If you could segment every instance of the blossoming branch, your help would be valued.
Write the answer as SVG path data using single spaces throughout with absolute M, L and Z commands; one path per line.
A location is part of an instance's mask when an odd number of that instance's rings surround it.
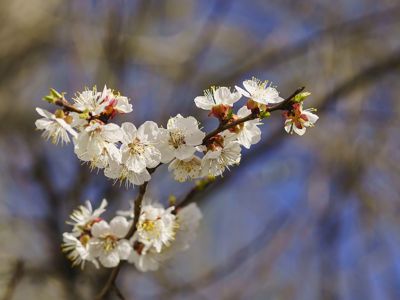
M 240 163 L 242 147 L 249 148 L 261 140 L 261 131 L 259 127 L 272 112 L 281 111 L 284 118 L 284 131 L 303 135 L 308 127 L 312 127 L 318 119 L 314 109 L 303 109 L 303 102 L 311 94 L 300 88 L 285 99 L 279 96 L 278 91 L 266 81 L 260 81 L 253 78 L 243 82 L 243 88 L 236 85 L 233 90 L 227 87 L 213 87 L 194 99 L 195 106 L 209 112 L 209 116 L 217 118 L 220 123 L 216 129 L 208 133 L 203 132 L 199 122 L 192 116 L 185 117 L 179 114 L 169 119 L 165 128 L 152 121 L 146 121 L 138 127 L 129 122 L 118 125 L 112 122 L 115 117 L 133 111 L 128 98 L 106 87 L 100 92 L 95 88 L 78 93 L 68 102 L 64 94 L 52 89 L 44 100 L 59 107 L 53 113 L 40 108 L 35 109 L 42 118 L 36 121 L 36 127 L 43 131 L 43 136 L 56 144 L 73 142 L 75 153 L 80 160 L 89 164 L 90 168 L 103 170 L 105 176 L 115 181 L 123 182 L 127 186 L 139 186 L 139 194 L 128 211 L 118 211 L 113 219 L 109 222 L 101 218 L 107 207 L 107 201 L 103 200 L 99 208 L 93 209 L 89 202 L 73 211 L 69 223 L 72 227 L 71 231 L 63 234 L 63 250 L 74 265 L 79 265 L 83 268 L 87 261 L 98 267 L 114 268 L 108 281 L 99 296 L 104 296 L 112 286 L 118 273 L 121 262 L 126 261 L 135 265 L 138 270 L 145 271 L 157 270 L 162 263 L 179 252 L 187 249 L 194 237 L 202 216 L 201 211 L 195 203 L 183 206 L 187 201 L 175 207 L 173 200 L 167 208 L 145 195 L 147 186 L 153 172 L 162 164 L 168 164 L 168 168 L 175 180 L 181 182 L 198 179 L 207 184 L 211 178 L 222 175 L 227 169 Z M 238 110 L 237 104 L 243 98 L 247 99 Z

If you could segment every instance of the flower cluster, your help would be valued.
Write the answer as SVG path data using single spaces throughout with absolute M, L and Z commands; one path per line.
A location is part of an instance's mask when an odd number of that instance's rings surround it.
M 43 99 L 60 107 L 53 113 L 37 107 L 37 111 L 42 118 L 36 121 L 36 127 L 43 132 L 43 136 L 55 143 L 69 143 L 72 139 L 76 156 L 92 168 L 101 169 L 106 177 L 132 186 L 140 185 L 140 192 L 134 206 L 131 210 L 119 212 L 109 223 L 100 217 L 108 204 L 104 199 L 99 208 L 94 210 L 89 202 L 75 210 L 71 216 L 72 231 L 63 234 L 63 249 L 73 264 L 83 266 L 87 260 L 96 266 L 115 267 L 123 260 L 133 263 L 140 271 L 157 270 L 160 264 L 178 252 L 188 248 L 201 219 L 202 215 L 195 203 L 184 207 L 171 205 L 167 208 L 144 198 L 147 184 L 156 168 L 163 164 L 168 164 L 168 169 L 179 182 L 196 179 L 200 179 L 200 183 L 221 175 L 229 168 L 240 163 L 242 146 L 247 149 L 261 140 L 260 122 L 269 116 L 272 111 L 283 111 L 285 132 L 303 135 L 308 127 L 312 127 L 318 119 L 314 109 L 303 109 L 303 102 L 310 94 L 301 88 L 286 99 L 280 97 L 276 88 L 267 82 L 253 78 L 243 82 L 243 87 L 237 86 L 233 89 L 226 87 L 212 87 L 194 99 L 195 105 L 217 119 L 219 124 L 215 130 L 207 134 L 203 131 L 199 122 L 192 116 L 183 116 L 179 114 L 169 119 L 165 127 L 151 121 L 146 121 L 138 127 L 132 123 L 126 122 L 120 125 L 111 121 L 119 115 L 131 112 L 133 108 L 126 97 L 106 87 L 100 92 L 95 88 L 77 93 L 70 103 L 63 94 L 53 90 Z M 240 108 L 236 106 L 242 98 L 247 99 Z
M 108 223 L 100 215 L 106 211 L 107 201 L 103 200 L 99 208 L 94 211 L 89 201 L 86 202 L 86 206 L 81 206 L 73 212 L 69 223 L 72 227 L 72 231 L 63 234 L 63 243 L 62 248 L 74 265 L 79 265 L 83 268 L 86 261 L 93 263 L 97 268 L 101 265 L 107 268 L 116 267 L 122 259 L 132 263 L 141 271 L 157 270 L 161 262 L 165 261 L 178 252 L 188 249 L 190 243 L 194 237 L 202 215 L 196 204 L 191 204 L 181 209 L 176 209 L 173 205 L 165 210 L 160 203 L 153 203 L 150 199 L 145 199 L 135 234 L 130 238 L 129 233 L 134 217 L 133 210 L 116 212 L 119 214 Z
M 147 121 L 138 128 L 133 124 L 128 122 L 118 125 L 109 121 L 118 114 L 132 112 L 132 107 L 127 98 L 105 87 L 101 93 L 95 88 L 78 93 L 73 100 L 73 112 L 64 106 L 64 110 L 60 109 L 53 114 L 42 109 L 36 109 L 43 118 L 36 122 L 37 128 L 45 131 L 43 135 L 56 143 L 60 140 L 64 143 L 69 143 L 71 134 L 74 145 L 74 151 L 79 159 L 90 164 L 92 168 L 103 169 L 105 176 L 116 181 L 124 182 L 128 185 L 140 185 L 151 179 L 151 170 L 161 164 L 169 163 L 169 168 L 176 180 L 180 182 L 205 176 L 218 176 L 231 166 L 239 164 L 241 157 L 241 146 L 249 148 L 261 140 L 260 120 L 268 115 L 270 107 L 285 101 L 279 95 L 278 91 L 272 86 L 253 78 L 243 82 L 244 88 L 236 86 L 233 91 L 227 87 L 214 87 L 205 91 L 204 96 L 198 96 L 194 100 L 197 107 L 209 111 L 209 115 L 218 118 L 222 130 L 209 137 L 202 131 L 197 120 L 192 116 L 184 117 L 179 114 L 170 118 L 165 128 L 151 121 Z M 306 128 L 314 125 L 318 117 L 309 110 L 302 110 L 302 98 L 300 101 L 284 106 L 285 130 L 290 133 L 304 134 Z M 249 99 L 235 114 L 233 107 L 243 96 Z M 245 122 L 237 122 L 249 116 L 254 116 Z M 66 104 L 64 97 L 60 104 Z M 54 91 L 55 95 L 64 96 Z

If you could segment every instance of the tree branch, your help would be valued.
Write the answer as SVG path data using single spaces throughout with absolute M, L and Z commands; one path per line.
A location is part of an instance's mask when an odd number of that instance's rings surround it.
M 147 189 L 148 182 L 146 182 L 139 187 L 139 193 L 134 202 L 134 219 L 132 225 L 124 239 L 129 239 L 133 236 L 137 229 L 137 225 L 140 217 L 142 203 L 145 193 Z M 100 300 L 104 298 L 115 285 L 116 278 L 117 278 L 120 270 L 122 266 L 122 261 L 119 265 L 112 270 L 108 278 L 106 283 L 98 295 L 97 294 L 96 300 Z M 156 168 L 154 168 L 153 173 L 154 171 Z
M 78 109 L 71 104 L 64 98 L 61 98 L 57 100 L 53 103 L 56 104 L 58 106 L 62 107 L 63 109 L 67 111 L 79 113 L 79 114 L 83 113 L 83 111 Z
M 251 113 L 251 114 L 245 117 L 229 123 L 221 123 L 220 126 L 208 134 L 207 134 L 203 140 L 203 145 L 207 144 L 212 137 L 228 129 L 233 128 L 236 126 L 246 122 L 252 120 L 259 118 L 259 113 Z M 273 112 L 273 111 L 289 109 L 292 101 L 295 96 L 302 92 L 305 88 L 306 87 L 300 87 L 288 97 L 283 101 L 274 105 L 267 107 L 266 112 Z

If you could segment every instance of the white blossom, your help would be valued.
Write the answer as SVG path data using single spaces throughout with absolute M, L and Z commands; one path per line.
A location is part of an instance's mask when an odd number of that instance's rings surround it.
M 201 213 L 196 204 L 192 204 L 184 208 L 180 209 L 174 214 L 175 207 L 171 207 L 164 209 L 160 204 L 147 204 L 142 209 L 138 224 L 137 231 L 131 241 L 133 244 L 133 250 L 127 261 L 134 263 L 137 268 L 141 271 L 148 271 L 157 270 L 162 262 L 170 258 L 179 251 L 186 250 L 193 239 L 200 220 L 202 218 Z
M 200 130 L 198 122 L 194 117 L 182 117 L 179 113 L 176 117 L 170 118 L 167 125 L 167 129 L 160 128 L 159 143 L 157 146 L 161 153 L 161 162 L 166 163 L 170 161 L 174 158 L 177 158 L 183 160 L 190 158 L 196 151 L 196 146 L 200 145 L 206 134 Z
M 211 175 L 212 176 L 217 176 L 222 175 L 226 168 L 232 165 L 238 165 L 241 159 L 241 149 L 240 145 L 236 139 L 235 134 L 229 133 L 225 133 L 218 137 L 218 141 L 212 144 L 211 147 L 208 147 L 207 151 L 202 160 L 202 168 L 203 176 Z
M 279 96 L 279 92 L 273 87 L 267 86 L 268 82 L 266 81 L 263 82 L 253 77 L 251 80 L 247 80 L 243 82 L 243 87 L 244 85 L 245 90 L 237 86 L 236 88 L 242 95 L 255 101 L 261 104 L 265 104 L 265 105 L 273 103 L 278 103 L 285 100 Z
M 73 227 L 72 231 L 75 236 L 79 236 L 83 233 L 86 233 L 90 231 L 93 224 L 97 221 L 99 221 L 100 216 L 106 211 L 107 204 L 107 200 L 103 199 L 100 205 L 97 209 L 93 210 L 91 203 L 88 201 L 85 202 L 85 206 L 83 205 L 79 206 L 78 209 L 74 210 L 70 216 L 71 221 L 65 222 Z
M 123 216 L 118 216 L 113 218 L 109 224 L 104 220 L 94 224 L 91 231 L 93 237 L 92 246 L 92 252 L 94 256 L 98 258 L 101 264 L 105 267 L 110 268 L 115 267 L 119 264 L 121 260 L 126 260 L 129 256 L 132 250 L 129 242 L 125 238 L 125 237 L 129 230 L 131 222 L 128 222 Z
M 101 113 L 105 108 L 107 104 L 103 102 L 102 104 L 101 94 L 102 93 L 98 92 L 96 87 L 95 86 L 92 90 L 86 89 L 82 92 L 78 92 L 73 100 L 74 102 L 74 106 L 78 109 L 82 111 L 85 111 L 90 112 L 94 115 L 97 115 Z
M 91 90 L 86 89 L 86 90 L 82 92 L 77 94 L 75 98 L 73 98 L 74 104 L 75 107 L 80 110 L 89 112 L 93 115 L 99 115 L 103 113 L 107 113 L 111 118 L 116 113 L 128 113 L 132 111 L 132 106 L 129 102 L 128 98 L 119 94 L 116 94 L 105 86 L 102 92 L 98 92 L 96 86 Z
M 229 88 L 225 87 L 220 87 L 216 88 L 212 88 L 212 90 L 206 90 L 203 96 L 199 96 L 194 99 L 196 106 L 202 109 L 207 110 L 211 110 L 215 106 L 222 104 L 232 107 L 234 103 L 238 101 L 241 97 L 241 94 L 237 91 L 231 92 Z
M 47 139 L 51 139 L 52 143 L 58 144 L 61 139 L 61 143 L 70 143 L 70 138 L 68 133 L 72 135 L 73 137 L 77 137 L 77 133 L 70 124 L 72 122 L 72 118 L 60 111 L 59 112 L 58 116 L 47 111 L 46 109 L 36 108 L 37 113 L 44 118 L 38 119 L 35 123 L 36 127 L 40 130 L 44 130 L 43 137 Z
M 108 89 L 105 85 L 102 93 L 100 97 L 100 102 L 105 105 L 105 109 L 110 111 L 107 113 L 113 114 L 117 112 L 118 113 L 128 113 L 132 112 L 132 106 L 129 102 L 129 100 L 127 97 L 123 96 L 118 93 L 114 93 L 111 89 Z
M 122 157 L 122 162 L 126 167 L 127 169 L 136 173 L 141 173 L 147 168 L 154 168 L 161 162 L 161 152 L 154 146 L 157 142 L 159 129 L 156 123 L 149 121 L 147 121 L 137 129 L 132 123 L 123 123 L 121 127 L 123 132 L 123 136 L 121 149 Z
M 234 132 L 236 133 L 238 142 L 246 148 L 249 149 L 251 145 L 258 143 L 261 139 L 261 130 L 257 126 L 263 124 L 259 122 L 259 118 L 255 120 L 251 120 L 238 125 L 238 128 Z M 238 111 L 237 115 L 240 119 L 246 117 L 251 114 L 251 109 L 250 111 L 247 107 L 243 107 Z
M 291 134 L 294 132 L 301 136 L 306 132 L 306 127 L 313 127 L 319 118 L 316 114 L 312 113 L 313 109 L 307 109 L 303 110 L 303 103 L 297 103 L 293 105 L 293 109 L 289 112 L 285 112 L 284 117 L 286 118 L 285 125 L 285 131 Z
M 119 162 L 121 161 L 121 151 L 117 148 L 116 143 L 122 140 L 123 135 L 119 126 L 112 123 L 106 124 L 102 124 L 96 121 L 92 121 L 85 129 L 80 132 L 75 140 L 75 146 L 74 150 L 79 159 L 86 162 L 90 162 L 93 167 L 104 168 L 108 165 L 111 160 Z
M 189 179 L 194 179 L 200 177 L 201 173 L 201 159 L 195 155 L 185 160 L 174 159 L 169 165 L 168 170 L 173 172 L 174 176 L 174 179 L 180 182 L 183 182 Z
M 72 261 L 72 266 L 79 266 L 83 269 L 86 261 L 91 261 L 98 269 L 99 265 L 98 262 L 91 252 L 91 239 L 88 234 L 84 234 L 79 237 L 74 236 L 72 233 L 63 233 L 63 238 L 62 251 L 67 253 L 67 258 Z
M 110 161 L 109 165 L 104 169 L 104 175 L 109 178 L 121 182 L 125 182 L 127 188 L 130 185 L 141 185 L 145 182 L 149 181 L 152 178 L 147 169 L 144 169 L 139 173 L 129 170 L 125 164 L 119 163 L 115 161 Z

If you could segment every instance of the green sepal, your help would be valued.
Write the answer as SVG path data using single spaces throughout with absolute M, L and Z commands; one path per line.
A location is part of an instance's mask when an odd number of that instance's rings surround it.
M 259 114 L 259 118 L 262 119 L 264 119 L 270 117 L 271 113 L 267 111 L 261 111 Z
M 307 92 L 302 92 L 296 95 L 293 100 L 295 102 L 300 102 L 304 101 L 307 97 L 311 95 L 311 93 L 306 91 Z

